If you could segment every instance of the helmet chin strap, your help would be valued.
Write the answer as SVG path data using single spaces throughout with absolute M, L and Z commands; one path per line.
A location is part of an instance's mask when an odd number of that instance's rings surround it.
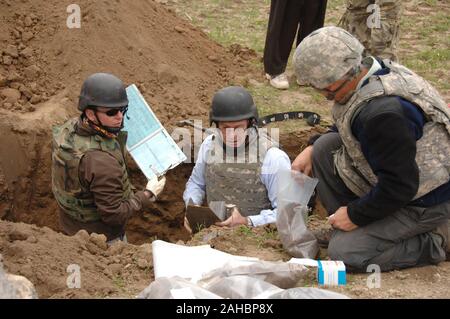
M 98 123 L 99 124 L 96 124 L 92 122 L 92 124 L 94 124 L 105 130 L 110 133 L 113 134 L 117 135 L 123 128 L 124 126 L 124 119 L 122 119 L 121 126 L 119 127 L 113 127 L 105 126 L 98 117 L 97 115 L 97 111 L 95 109 L 94 111 L 94 115 Z M 90 122 L 91 122 L 89 119 L 87 120 Z

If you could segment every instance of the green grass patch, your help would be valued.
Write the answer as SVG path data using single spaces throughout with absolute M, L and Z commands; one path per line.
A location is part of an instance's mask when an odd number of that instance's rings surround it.
M 254 235 L 251 228 L 245 225 L 241 225 L 236 229 L 236 233 L 240 235 L 251 237 L 255 236 Z
M 114 276 L 113 281 L 114 286 L 121 290 L 121 291 L 125 289 L 126 285 L 125 280 L 120 276 Z

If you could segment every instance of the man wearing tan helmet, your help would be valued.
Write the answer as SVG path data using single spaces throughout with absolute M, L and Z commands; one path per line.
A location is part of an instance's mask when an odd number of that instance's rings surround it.
M 450 110 L 437 91 L 425 80 L 407 68 L 394 62 L 371 56 L 363 58 L 364 48 L 356 38 L 346 31 L 337 27 L 325 27 L 310 34 L 298 47 L 294 56 L 294 65 L 297 77 L 335 102 L 332 111 L 335 127 L 325 134 L 311 138 L 309 145 L 293 162 L 292 168 L 314 176 L 319 179 L 317 189 L 318 195 L 329 214 L 329 222 L 335 229 L 331 235 L 328 248 L 329 256 L 335 260 L 342 260 L 352 269 L 366 271 L 368 265 L 377 263 L 384 272 L 393 269 L 437 263 L 446 259 L 448 251 L 448 219 L 450 215 Z

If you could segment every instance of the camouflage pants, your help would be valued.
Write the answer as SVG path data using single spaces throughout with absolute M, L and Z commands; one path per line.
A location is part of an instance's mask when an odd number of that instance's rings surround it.
M 448 239 L 436 233 L 438 227 L 446 227 L 450 216 L 450 200 L 441 204 L 427 208 L 421 207 L 407 206 L 387 217 L 349 232 L 335 230 L 331 237 L 328 248 L 328 254 L 331 259 L 343 261 L 351 271 L 366 272 L 369 265 L 378 265 L 381 271 L 411 267 L 438 263 L 446 259 L 446 247 Z M 334 213 L 340 206 L 346 206 L 351 201 L 357 198 L 345 185 L 334 169 L 333 153 L 343 145 L 338 133 L 327 133 L 319 138 L 314 144 L 313 159 L 313 175 L 320 180 L 316 188 L 321 202 L 330 214 Z
M 401 11 L 401 0 L 347 0 L 347 9 L 338 25 L 345 29 L 357 37 L 366 48 L 367 54 L 390 59 L 398 62 L 397 49 L 399 38 L 399 31 Z M 376 12 L 379 12 L 379 21 L 378 21 Z

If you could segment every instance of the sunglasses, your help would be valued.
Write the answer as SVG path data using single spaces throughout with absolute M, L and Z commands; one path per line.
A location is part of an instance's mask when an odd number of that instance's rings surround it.
M 124 115 L 127 111 L 128 109 L 128 105 L 123 107 L 117 108 L 115 108 L 101 113 L 105 113 L 107 116 L 111 117 L 116 116 L 118 112 L 120 112 Z

